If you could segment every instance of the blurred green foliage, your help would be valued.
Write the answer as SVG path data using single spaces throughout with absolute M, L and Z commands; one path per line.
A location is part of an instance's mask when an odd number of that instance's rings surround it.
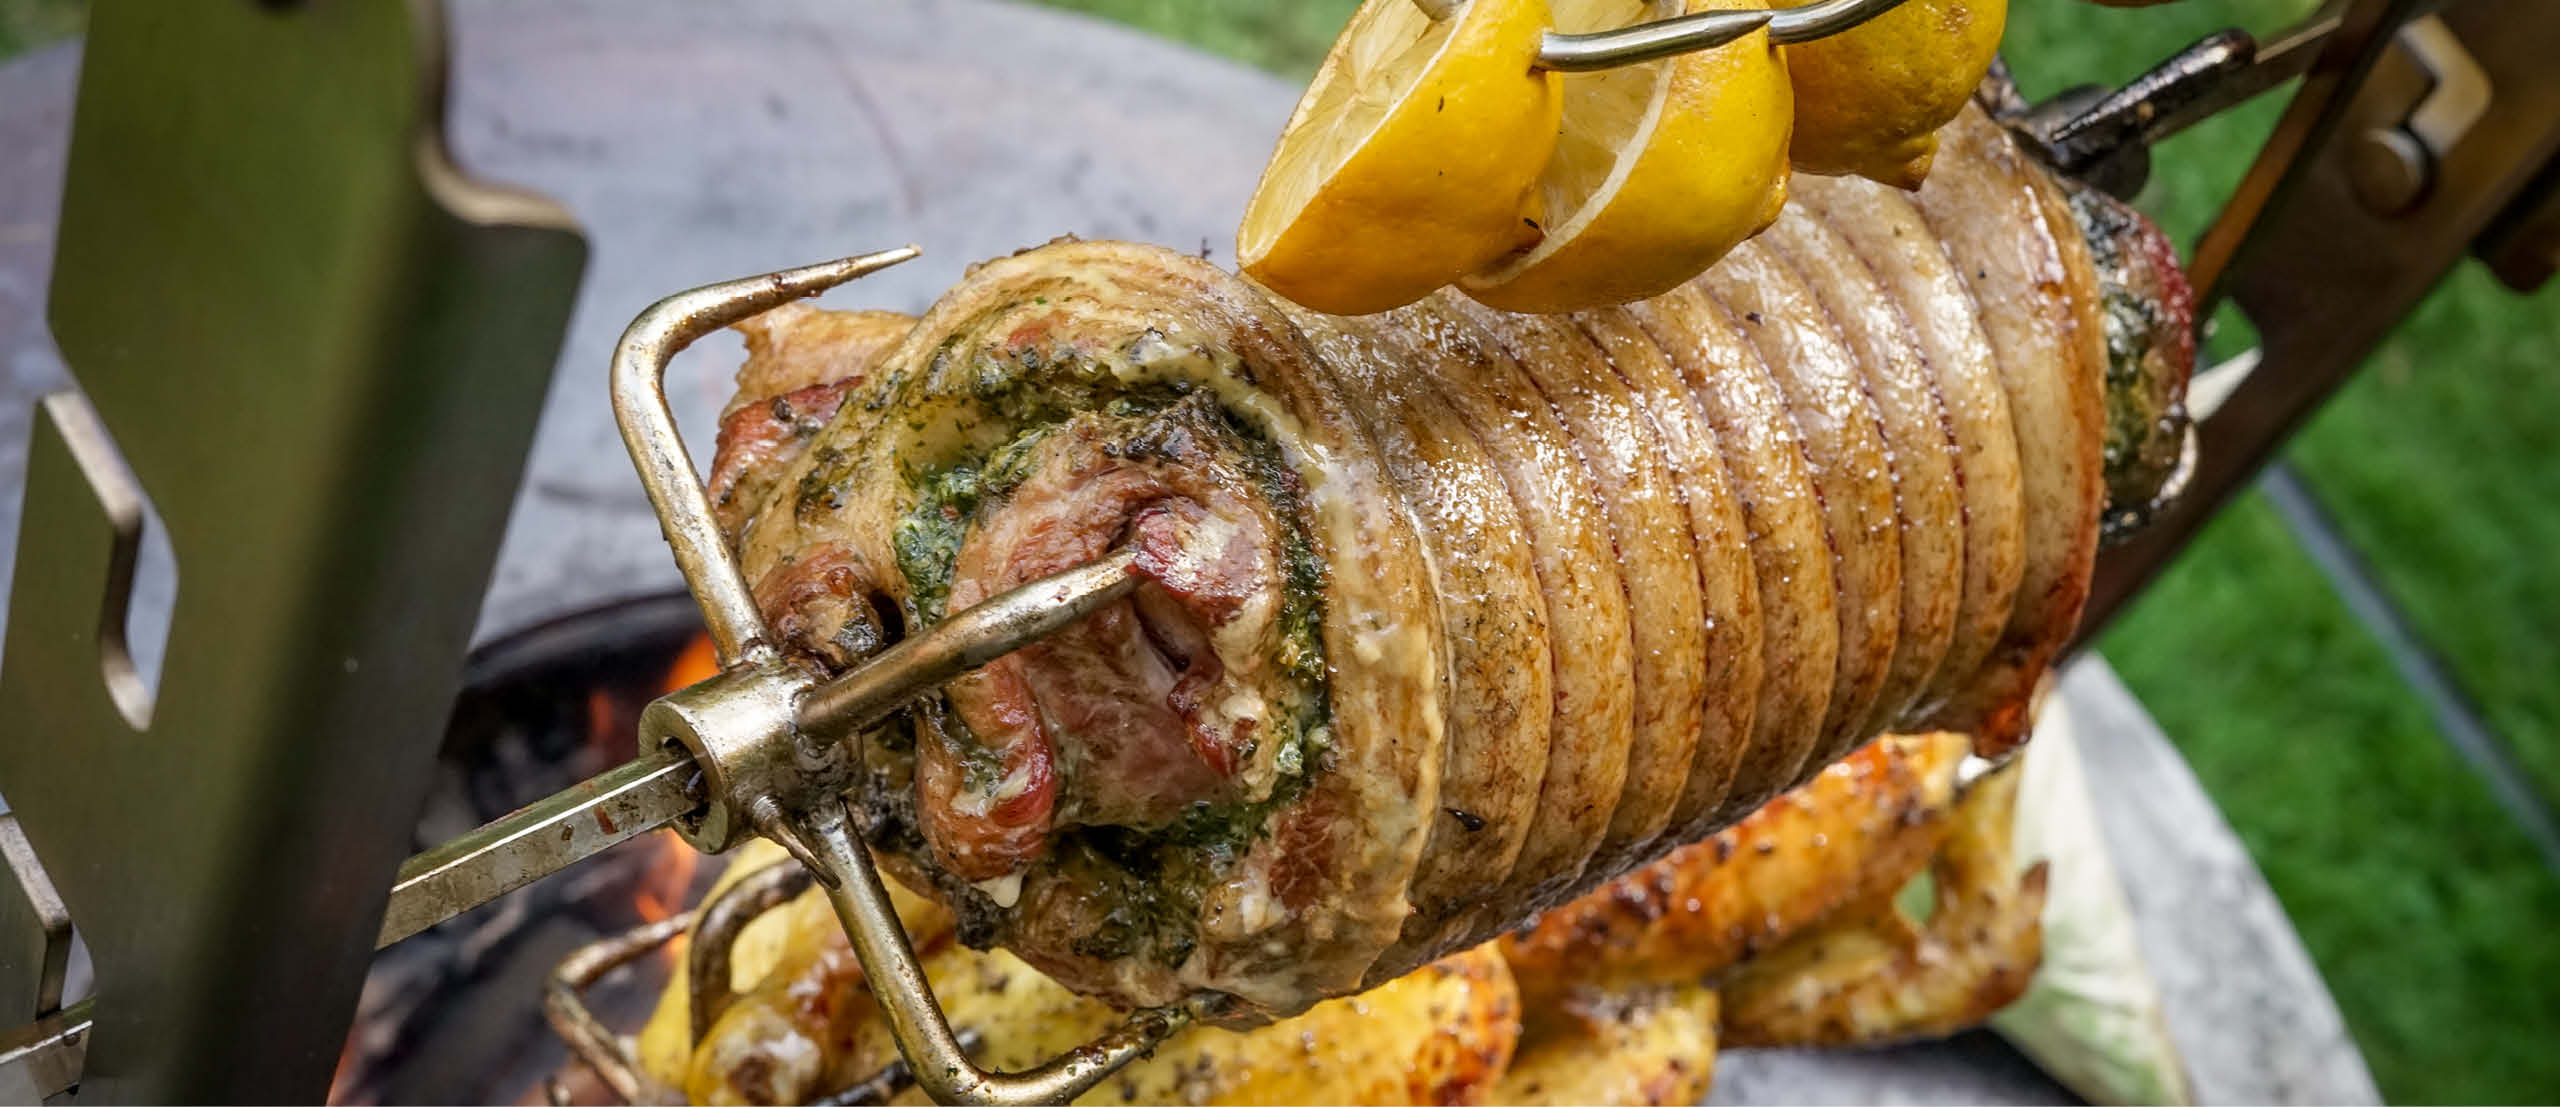
M 2395 677 L 2379 648 L 2341 605 L 2268 504 L 2253 491 L 2219 517 L 2103 641 L 2104 653 L 2180 747 L 2276 890 L 2325 976 L 2386 1098 L 2402 1103 L 2543 1102 L 2560 1088 L 2560 1011 L 2551 986 L 2560 979 L 2560 884 Z
M 78 32 L 84 24 L 87 7 L 86 0 L 0 0 L 0 58 L 43 45 Z

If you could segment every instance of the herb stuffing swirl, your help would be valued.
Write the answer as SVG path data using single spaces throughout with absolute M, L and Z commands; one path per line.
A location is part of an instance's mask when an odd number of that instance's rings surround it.
M 1436 797 L 1440 740 L 1428 602 L 1407 522 L 1381 481 L 1371 447 L 1288 322 L 1241 282 L 1195 260 L 1139 246 L 1066 243 L 981 266 L 927 315 L 812 442 L 744 535 L 749 578 L 790 576 L 811 551 L 827 550 L 882 623 L 921 628 L 1014 587 L 1130 547 L 1141 582 L 1132 596 L 955 681 L 906 721 L 864 738 L 863 824 L 889 871 L 951 903 L 969 941 L 1006 946 L 1073 987 L 1134 1004 L 1163 1004 L 1208 989 L 1275 1013 L 1353 986 L 1409 913 L 1403 897 Z

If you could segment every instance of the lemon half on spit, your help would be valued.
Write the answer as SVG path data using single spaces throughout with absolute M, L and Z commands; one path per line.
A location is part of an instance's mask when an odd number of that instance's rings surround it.
M 1927 174 L 1937 145 L 1936 131 L 1957 116 L 1993 63 L 2005 26 L 2006 0 L 1910 0 L 1844 33 L 1784 48 L 1795 91 L 1797 115 L 1791 150 L 1794 166 L 1806 172 L 1835 175 L 1854 173 L 1903 189 L 1917 189 Z
M 1533 66 L 1549 16 L 1546 0 L 1459 0 L 1437 19 L 1415 0 L 1367 0 L 1338 38 L 1285 128 L 1239 227 L 1238 257 L 1244 272 L 1275 292 L 1312 309 L 1340 314 L 1369 314 L 1410 303 L 1513 250 L 1531 233 L 1526 206 L 1557 139 L 1558 77 Z
M 1784 202 L 1793 101 L 1785 64 L 1764 29 L 1720 47 L 1635 66 L 1565 76 L 1560 138 L 1540 186 L 1542 208 L 1551 220 L 1537 244 L 1462 282 L 1466 292 L 1492 307 L 1523 312 L 1559 312 L 1623 303 L 1660 294 L 1694 277 L 1775 218 Z M 1753 0 L 1552 0 L 1558 30 L 1577 33 L 1612 29 L 1695 12 L 1755 7 Z

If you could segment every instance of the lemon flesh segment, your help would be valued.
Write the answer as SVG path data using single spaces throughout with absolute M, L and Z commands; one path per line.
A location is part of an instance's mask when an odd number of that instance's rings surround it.
M 1560 102 L 1558 77 L 1533 66 L 1549 18 L 1545 0 L 1464 0 L 1447 18 L 1433 19 L 1413 0 L 1367 0 L 1337 40 L 1282 133 L 1239 228 L 1238 259 L 1244 272 L 1273 291 L 1309 308 L 1339 314 L 1367 314 L 1411 303 L 1519 246 L 1536 181 L 1554 146 Z
M 1790 153 L 1797 170 L 1828 175 L 1856 174 L 1905 189 L 1916 189 L 1925 177 L 1937 146 L 1935 132 L 1955 117 L 1989 70 L 2005 29 L 2006 0 L 1910 0 L 1842 34 L 1784 48 L 1794 87 L 1797 118 Z
M 1560 138 L 1540 186 L 1540 201 L 1550 220 L 1541 241 L 1462 281 L 1465 292 L 1491 307 L 1524 312 L 1560 312 L 1628 302 L 1660 294 L 1696 276 L 1775 218 L 1783 204 L 1793 106 L 1785 62 L 1763 31 L 1724 46 L 1631 67 L 1565 76 Z M 1553 0 L 1558 30 L 1579 33 L 1620 27 L 1695 12 L 1755 7 L 1751 0 Z

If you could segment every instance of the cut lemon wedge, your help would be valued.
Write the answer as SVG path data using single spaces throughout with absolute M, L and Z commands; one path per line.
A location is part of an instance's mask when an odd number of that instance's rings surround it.
M 1557 137 L 1559 78 L 1533 66 L 1549 17 L 1546 0 L 1458 0 L 1437 19 L 1415 0 L 1366 0 L 1339 37 L 1285 128 L 1239 228 L 1238 257 L 1244 272 L 1275 292 L 1312 309 L 1340 314 L 1369 314 L 1410 303 L 1515 249 L 1533 232 L 1528 205 Z
M 1717 48 L 1624 68 L 1565 75 L 1561 135 L 1540 185 L 1541 206 L 1551 219 L 1538 243 L 1462 281 L 1464 291 L 1492 307 L 1523 312 L 1559 312 L 1622 303 L 1657 295 L 1701 273 L 1731 248 L 1769 224 L 1783 206 L 1793 105 L 1785 64 L 1763 30 Z M 1695 12 L 1759 6 L 1751 0 L 1551 0 L 1557 30 L 1576 33 L 1606 30 Z
M 1936 131 L 1960 112 L 1991 66 L 2005 27 L 2006 0 L 1911 0 L 1842 34 L 1784 48 L 1795 93 L 1797 121 L 1790 152 L 1796 169 L 1832 176 L 1853 173 L 1905 189 L 1917 189 L 1927 174 L 1937 145 Z

